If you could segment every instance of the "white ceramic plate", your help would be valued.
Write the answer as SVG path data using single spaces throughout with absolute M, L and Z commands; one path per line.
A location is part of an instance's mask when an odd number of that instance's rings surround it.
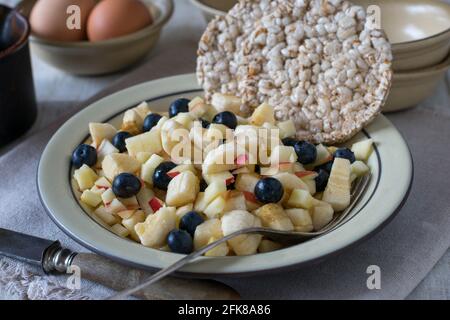
M 191 74 L 172 77 L 145 83 L 123 90 L 104 98 L 81 111 L 64 124 L 55 134 L 49 142 L 41 158 L 38 170 L 37 182 L 42 203 L 55 223 L 71 237 L 86 247 L 100 254 L 128 264 L 152 269 L 165 267 L 179 259 L 180 255 L 147 248 L 130 240 L 122 239 L 94 220 L 88 211 L 82 209 L 73 194 L 70 182 L 70 159 L 73 149 L 85 140 L 88 134 L 88 122 L 103 122 L 120 123 L 122 112 L 147 99 L 153 111 L 166 111 L 170 102 L 179 97 L 191 97 L 202 94 L 196 83 L 195 76 Z M 283 269 L 318 260 L 326 257 L 363 240 L 386 224 L 401 207 L 406 199 L 412 182 L 413 166 L 409 150 L 401 135 L 384 116 L 379 116 L 365 131 L 356 136 L 350 143 L 370 136 L 376 141 L 377 146 L 369 161 L 373 175 L 369 186 L 362 199 L 344 225 L 332 232 L 299 245 L 273 252 L 242 257 L 202 258 L 182 269 L 180 273 L 201 276 L 234 275 L 252 274 Z

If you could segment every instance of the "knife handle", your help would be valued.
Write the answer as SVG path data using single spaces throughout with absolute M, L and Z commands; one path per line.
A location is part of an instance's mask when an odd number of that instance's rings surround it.
M 185 279 L 172 277 L 166 277 L 158 282 L 136 293 L 135 297 L 151 300 L 170 300 L 174 299 L 185 300 L 189 299 L 196 300 L 221 300 L 240 299 L 239 294 L 232 288 L 222 283 L 211 280 Z M 81 277 L 103 285 L 112 289 L 119 291 L 138 285 L 151 276 L 151 273 L 140 269 L 126 267 L 95 254 L 83 253 L 79 253 L 73 257 L 71 265 L 79 266 L 81 273 Z

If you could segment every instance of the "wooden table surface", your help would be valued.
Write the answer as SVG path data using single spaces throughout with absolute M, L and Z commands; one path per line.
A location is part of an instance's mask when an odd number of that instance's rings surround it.
M 139 66 L 135 66 L 133 69 L 111 75 L 96 77 L 80 77 L 69 75 L 47 65 L 33 56 L 33 69 L 37 98 L 40 110 L 40 116 L 29 134 L 39 130 L 56 119 L 62 114 L 75 107 L 79 103 L 90 97 Z M 408 298 L 409 299 L 450 299 L 450 251 L 449 249 L 440 261 Z M 192 15 L 192 19 L 202 19 L 200 13 L 189 4 L 188 0 L 176 0 L 176 8 L 174 20 L 178 14 L 188 14 Z M 447 82 L 441 84 L 439 90 L 436 94 L 450 96 L 449 76 Z M 17 2 L 17 0 L 0 0 L 0 4 L 6 4 L 11 5 Z M 12 147 L 13 145 L 0 150 L 0 155 Z M 170 22 L 165 32 L 169 34 L 171 29 Z M 167 41 L 167 38 L 160 41 Z

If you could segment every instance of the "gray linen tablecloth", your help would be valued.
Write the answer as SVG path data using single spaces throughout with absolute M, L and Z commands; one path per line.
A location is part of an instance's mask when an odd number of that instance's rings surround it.
M 241 279 L 227 279 L 223 280 L 238 290 L 244 298 L 271 299 L 402 299 L 407 297 L 433 267 L 450 246 L 450 185 L 450 150 L 450 111 L 447 85 L 441 84 L 439 94 L 413 109 L 388 116 L 403 134 L 410 146 L 415 164 L 415 177 L 409 200 L 394 220 L 379 233 L 364 243 L 321 263 L 278 274 Z M 46 215 L 38 200 L 35 178 L 38 161 L 44 147 L 51 136 L 71 113 L 50 124 L 45 130 L 35 133 L 0 158 L 0 227 L 7 228 L 52 239 L 58 239 L 73 250 L 85 251 L 57 228 Z M 164 43 L 164 50 L 157 49 L 150 61 L 81 106 L 65 105 L 66 109 L 75 111 L 100 97 L 130 85 L 161 77 L 194 71 L 196 44 L 200 30 L 198 24 L 188 25 L 177 24 L 171 31 L 171 41 Z M 66 290 L 64 277 L 40 277 L 29 267 L 5 258 L 0 258 L 0 298 L 41 299 L 60 299 L 101 298 L 111 294 L 111 290 L 84 280 L 80 291 Z M 369 290 L 366 285 L 367 276 L 366 270 L 369 265 L 378 265 L 381 269 L 381 290 Z M 45 107 L 38 121 L 46 120 Z

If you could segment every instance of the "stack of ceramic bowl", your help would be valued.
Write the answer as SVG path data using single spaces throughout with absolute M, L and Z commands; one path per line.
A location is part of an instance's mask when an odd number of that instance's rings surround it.
M 394 77 L 390 94 L 383 110 L 387 112 L 400 110 L 415 106 L 429 96 L 433 94 L 437 86 L 446 73 L 450 64 L 450 3 L 440 0 L 351 0 L 356 4 L 362 5 L 366 8 L 372 5 L 379 6 L 381 25 L 390 39 L 394 56 Z M 217 15 L 224 15 L 238 0 L 191 0 L 202 12 L 208 21 Z

